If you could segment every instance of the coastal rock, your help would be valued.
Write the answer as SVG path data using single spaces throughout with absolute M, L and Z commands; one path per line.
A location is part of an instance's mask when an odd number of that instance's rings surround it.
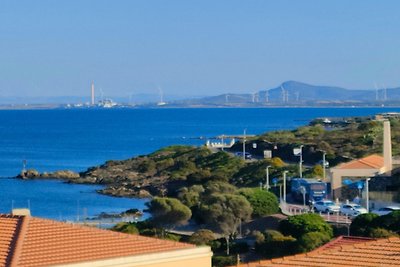
M 61 170 L 59 171 L 58 171 L 50 173 L 43 173 L 39 176 L 42 178 L 53 178 L 66 180 L 77 179 L 81 176 L 79 174 L 69 170 Z
M 31 179 L 40 178 L 40 174 L 37 170 L 31 169 L 23 171 L 21 171 L 21 172 L 17 177 L 17 178 L 26 179 Z
M 111 186 L 104 189 L 98 190 L 99 193 L 113 196 L 124 197 L 146 198 L 151 198 L 152 196 L 147 190 L 143 189 L 136 190 L 123 187 L 115 186 Z

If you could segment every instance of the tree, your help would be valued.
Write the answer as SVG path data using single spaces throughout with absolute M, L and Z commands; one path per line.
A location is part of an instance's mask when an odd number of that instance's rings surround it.
M 201 229 L 192 234 L 192 235 L 189 240 L 189 242 L 198 245 L 209 245 L 211 241 L 215 240 L 215 236 L 213 232 L 207 229 Z
M 380 216 L 373 221 L 372 223 L 372 227 L 377 228 L 379 227 L 382 228 L 398 233 L 400 233 L 400 211 L 394 211 L 386 215 Z
M 290 235 L 298 239 L 305 234 L 312 232 L 319 232 L 325 234 L 330 238 L 334 237 L 333 236 L 333 230 L 331 226 L 326 222 L 324 220 L 321 216 L 317 214 L 310 213 L 308 214 L 304 214 L 291 216 L 284 220 L 280 222 L 279 227 L 280 231 L 285 235 Z
M 377 214 L 371 213 L 364 213 L 366 214 L 361 214 L 356 217 L 352 222 L 350 226 L 350 231 L 353 236 L 369 236 L 369 232 L 371 227 L 372 227 L 372 223 L 375 219 L 379 217 Z
M 255 247 L 256 251 L 267 257 L 277 257 L 292 254 L 296 251 L 295 249 L 296 243 L 296 239 L 291 236 L 285 236 L 281 233 L 277 231 L 273 230 L 268 230 L 263 233 L 256 233 L 256 243 Z
M 246 221 L 250 218 L 252 212 L 252 208 L 250 204 L 245 197 L 239 195 L 229 194 L 213 194 L 208 198 L 206 203 L 202 205 L 201 210 L 205 220 L 209 227 L 224 236 L 227 242 L 227 255 L 229 255 L 229 238 L 236 233 L 237 229 L 241 222 Z
M 323 177 L 323 168 L 322 166 L 318 164 L 319 165 L 315 165 L 312 169 L 312 173 L 311 173 L 313 177 Z
M 182 203 L 191 208 L 192 207 L 198 205 L 200 200 L 200 196 L 205 190 L 203 186 L 201 185 L 194 185 L 188 188 L 184 187 L 179 190 L 178 197 L 182 202 Z
M 397 234 L 389 230 L 382 228 L 371 228 L 369 232 L 369 237 L 376 238 L 386 238 L 394 236 L 398 236 Z
M 279 205 L 277 197 L 273 193 L 257 188 L 258 189 L 248 188 L 243 188 L 238 191 L 242 195 L 249 201 L 253 209 L 253 216 L 261 217 L 264 216 L 277 213 L 279 210 Z
M 167 227 L 172 227 L 185 224 L 190 218 L 192 214 L 190 209 L 179 201 L 178 199 L 172 198 L 165 198 L 157 197 L 147 204 L 149 210 L 152 214 L 152 222 L 157 225 Z
M 116 224 L 111 230 L 124 233 L 134 234 L 138 234 L 139 232 L 139 231 L 135 224 L 133 223 L 119 222 L 121 223 Z

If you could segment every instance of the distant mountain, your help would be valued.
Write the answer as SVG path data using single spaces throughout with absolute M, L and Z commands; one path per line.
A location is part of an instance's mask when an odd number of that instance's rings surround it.
M 195 99 L 191 99 L 180 101 L 176 101 L 170 104 L 181 105 L 204 106 L 234 106 L 287 105 L 299 105 L 308 106 L 312 105 L 335 104 L 368 103 L 374 105 L 381 104 L 385 102 L 400 102 L 400 88 L 381 89 L 377 90 L 372 89 L 356 90 L 347 89 L 333 86 L 324 86 L 312 85 L 295 81 L 286 81 L 277 87 L 266 90 L 262 90 L 252 94 L 226 94 Z

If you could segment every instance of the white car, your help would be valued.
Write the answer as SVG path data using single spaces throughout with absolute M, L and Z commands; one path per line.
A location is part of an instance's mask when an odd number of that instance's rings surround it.
M 361 214 L 367 213 L 367 210 L 361 206 L 357 204 L 351 203 L 347 204 L 342 204 L 342 206 L 340 208 L 340 213 L 343 213 L 341 214 L 349 216 L 353 217 L 357 216 Z
M 399 211 L 400 209 L 400 207 L 396 206 L 385 206 L 387 207 L 383 207 L 373 211 L 371 212 L 374 213 L 380 216 L 389 214 L 390 213 L 394 211 Z
M 318 201 L 314 203 L 314 210 L 317 212 L 336 213 L 339 212 L 340 208 L 335 202 L 328 200 L 321 200 L 323 201 Z

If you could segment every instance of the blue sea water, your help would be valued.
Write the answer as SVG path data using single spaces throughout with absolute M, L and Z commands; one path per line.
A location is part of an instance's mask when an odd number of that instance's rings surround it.
M 29 201 L 33 215 L 55 219 L 76 217 L 78 204 L 81 209 L 85 208 L 89 217 L 103 212 L 120 211 L 135 207 L 143 209 L 145 200 L 107 197 L 94 192 L 101 186 L 67 184 L 57 181 L 24 181 L 6 178 L 14 176 L 20 172 L 23 160 L 27 160 L 27 167 L 36 169 L 42 172 L 66 169 L 82 171 L 91 166 L 101 164 L 110 159 L 124 159 L 152 152 L 162 147 L 175 144 L 185 144 L 200 145 L 205 142 L 197 137 L 210 137 L 222 134 L 242 134 L 244 129 L 251 135 L 279 129 L 292 129 L 306 124 L 313 118 L 324 117 L 367 116 L 382 112 L 400 112 L 400 108 L 282 108 L 238 109 L 231 108 L 227 109 L 83 109 L 51 110 L 0 110 L 0 177 L 5 177 L 0 179 L 0 213 L 9 212 L 12 206 L 27 206 Z

